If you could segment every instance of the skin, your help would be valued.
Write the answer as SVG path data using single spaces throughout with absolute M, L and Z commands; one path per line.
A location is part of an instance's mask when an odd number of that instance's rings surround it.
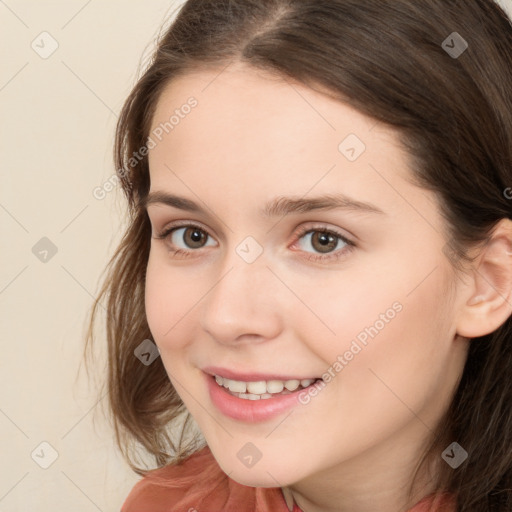
M 152 202 L 147 208 L 153 235 L 146 279 L 146 309 L 149 325 L 171 381 L 197 423 L 221 468 L 234 480 L 248 486 L 281 487 L 289 505 L 293 499 L 306 511 L 394 512 L 407 510 L 432 490 L 427 471 L 422 471 L 412 499 L 406 493 L 421 453 L 449 403 L 466 361 L 469 337 L 493 331 L 511 312 L 497 296 L 492 266 L 458 280 L 445 255 L 444 223 L 433 194 L 410 183 L 409 157 L 401 147 L 398 134 L 346 105 L 301 85 L 235 63 L 224 70 L 201 70 L 173 80 L 161 95 L 152 122 L 152 131 L 193 95 L 199 103 L 149 153 L 151 192 L 162 191 L 185 197 L 207 207 L 207 215 Z M 272 420 L 250 424 L 225 417 L 211 404 L 201 369 L 208 365 L 258 372 L 320 377 L 348 349 L 357 335 L 376 322 L 396 302 L 403 307 L 315 397 Z M 336 191 L 377 206 L 383 213 L 336 210 L 318 210 L 265 219 L 258 211 L 271 198 L 281 196 L 310 197 Z M 309 235 L 295 236 L 299 228 L 335 230 L 356 244 L 349 252 L 342 239 L 325 254 Z M 205 233 L 204 243 L 191 246 L 180 226 L 164 240 L 155 237 L 176 220 L 199 224 Z M 366 150 L 352 163 L 337 148 L 349 133 L 365 143 Z M 235 248 L 249 235 L 257 241 L 264 252 L 250 265 L 239 256 Z M 261 460 L 250 469 L 242 464 L 236 454 L 249 441 L 263 454 Z M 344 255 L 323 261 L 307 259 L 337 253 Z M 497 241 L 493 249 L 501 256 L 506 243 Z M 188 251 L 188 257 L 172 254 L 172 248 Z M 500 297 L 507 299 L 510 286 L 507 280 Z M 499 240 L 509 240 L 509 227 Z

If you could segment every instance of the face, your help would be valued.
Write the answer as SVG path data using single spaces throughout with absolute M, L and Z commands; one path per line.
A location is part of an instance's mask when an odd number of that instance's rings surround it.
M 408 475 L 435 424 L 447 407 L 466 358 L 465 346 L 457 337 L 453 321 L 458 304 L 454 274 L 444 254 L 443 221 L 433 194 L 411 184 L 409 161 L 396 133 L 338 101 L 303 86 L 237 64 L 222 71 L 202 71 L 175 79 L 162 93 L 153 118 L 149 158 L 151 185 L 147 209 L 153 231 L 146 280 L 146 308 L 149 325 L 172 383 L 196 421 L 219 464 L 231 478 L 246 485 L 272 487 L 351 477 L 364 470 L 366 477 L 391 462 Z

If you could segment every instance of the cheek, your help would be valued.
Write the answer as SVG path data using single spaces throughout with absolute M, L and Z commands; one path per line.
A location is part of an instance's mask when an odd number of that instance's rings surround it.
M 372 341 L 386 337 L 391 325 L 403 323 L 405 294 L 396 280 L 388 277 L 392 272 L 385 271 L 386 263 L 381 258 L 379 270 L 371 272 L 368 268 L 375 268 L 375 264 L 369 265 L 360 265 L 356 268 L 349 268 L 335 275 L 327 273 L 314 281 L 314 287 L 311 279 L 297 279 L 293 282 L 294 290 L 299 297 L 304 298 L 307 308 L 298 303 L 295 309 L 296 332 L 300 339 L 306 340 L 312 351 L 328 364 L 332 364 L 338 356 L 352 350 L 346 357 L 354 359 L 353 353 L 365 351 Z M 396 258 L 393 258 L 392 264 L 396 265 Z
M 155 254 L 151 251 L 146 272 L 145 291 L 145 307 L 148 324 L 156 344 L 163 350 L 180 348 L 180 343 L 186 338 L 183 334 L 189 318 L 193 313 L 193 308 L 200 297 L 200 290 L 196 290 L 198 281 L 184 276 L 186 275 L 178 269 L 173 271 L 170 267 L 165 264 L 165 259 L 159 254 Z
M 336 338 L 331 336 L 329 346 L 318 349 L 329 366 L 330 383 L 317 396 L 310 396 L 304 411 L 313 432 L 321 428 L 324 439 L 340 439 L 339 451 L 321 444 L 318 448 L 325 458 L 334 464 L 340 457 L 349 457 L 410 424 L 418 423 L 420 431 L 423 427 L 418 417 L 426 425 L 434 425 L 438 418 L 438 409 L 448 400 L 446 383 L 450 383 L 449 368 L 450 357 L 447 336 L 449 325 L 447 321 L 436 322 L 444 312 L 439 300 L 439 291 L 443 289 L 443 277 L 439 275 L 429 283 L 408 296 L 410 289 L 405 292 L 374 294 L 358 304 L 351 302 L 340 305 L 337 317 L 334 308 L 328 312 L 331 322 L 338 318 Z M 355 294 L 351 294 L 353 300 L 359 299 Z
M 309 339 L 317 341 L 310 347 L 326 363 L 340 401 L 358 409 L 362 403 L 374 410 L 385 408 L 386 401 L 404 408 L 394 393 L 407 404 L 420 406 L 444 379 L 450 359 L 452 327 L 451 322 L 453 312 L 447 299 L 449 295 L 447 284 L 450 280 L 447 270 L 440 265 L 433 273 L 428 273 L 437 266 L 429 261 L 415 260 L 418 266 L 398 266 L 395 257 L 386 262 L 382 257 L 380 268 L 363 273 L 349 273 L 339 286 L 326 286 L 327 294 L 309 294 L 309 300 L 330 331 L 319 339 L 320 328 L 310 331 Z
M 424 250 L 404 252 L 398 254 L 408 254 L 398 259 L 396 250 L 383 252 L 372 261 L 363 262 L 347 272 L 333 284 L 326 281 L 323 288 L 307 295 L 313 310 L 318 312 L 325 324 L 330 328 L 322 342 L 324 355 L 330 354 L 330 358 L 351 349 L 355 340 L 364 353 L 370 346 L 391 345 L 401 352 L 418 349 L 428 352 L 430 348 L 419 341 L 428 340 L 430 346 L 438 341 L 441 332 L 446 330 L 450 320 L 450 314 L 443 300 L 448 296 L 447 285 L 450 281 L 448 271 L 436 258 L 437 252 Z
M 443 289 L 444 280 L 440 273 L 409 295 L 409 291 L 391 294 L 363 302 L 363 312 L 350 311 L 347 333 L 337 351 L 330 356 L 333 362 L 338 355 L 343 355 L 343 363 L 335 368 L 339 370 L 339 391 L 348 409 L 373 411 L 374 415 L 389 419 L 388 427 L 394 422 L 400 422 L 406 416 L 410 416 L 410 410 L 420 411 L 433 400 L 442 400 L 441 392 L 443 385 L 450 377 L 447 373 L 450 360 L 450 333 L 449 314 L 441 303 L 439 291 Z

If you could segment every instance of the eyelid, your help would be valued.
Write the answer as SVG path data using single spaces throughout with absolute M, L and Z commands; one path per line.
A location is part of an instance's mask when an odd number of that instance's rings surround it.
M 345 241 L 349 243 L 355 243 L 352 238 L 358 238 L 353 235 L 348 236 L 340 232 L 340 228 L 332 227 L 328 227 L 325 222 L 319 222 L 310 222 L 307 227 L 302 225 L 295 230 L 293 234 L 294 237 L 299 238 L 311 231 L 324 231 L 331 232 Z M 156 238 L 161 237 L 161 235 L 173 229 L 176 229 L 180 227 L 195 227 L 200 229 L 207 233 L 211 237 L 216 238 L 210 233 L 210 229 L 205 227 L 203 224 L 197 221 L 187 220 L 178 220 L 166 225 L 162 228 L 158 230 L 160 234 Z
M 154 238 L 165 238 L 169 232 L 175 229 L 186 227 L 194 227 L 199 229 L 203 231 L 211 237 L 216 239 L 216 236 L 213 236 L 210 229 L 205 227 L 203 224 L 198 221 L 192 220 L 180 220 L 165 224 L 162 228 L 155 230 L 158 234 Z
M 341 228 L 328 226 L 328 223 L 322 222 L 312 222 L 307 226 L 299 226 L 294 233 L 294 237 L 299 238 L 308 233 L 312 231 L 323 231 L 328 232 L 334 234 L 344 241 L 355 245 L 353 238 L 357 238 L 353 234 L 347 235 L 343 232 L 342 232 Z

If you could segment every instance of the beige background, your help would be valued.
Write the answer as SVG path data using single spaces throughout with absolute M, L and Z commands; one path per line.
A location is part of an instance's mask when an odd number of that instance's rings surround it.
M 76 512 L 116 511 L 137 479 L 114 449 L 112 432 L 102 416 L 95 386 L 88 381 L 81 362 L 85 321 L 102 271 L 119 238 L 123 224 L 123 200 L 117 188 L 97 200 L 92 192 L 112 177 L 114 170 L 111 158 L 114 126 L 120 109 L 135 80 L 141 59 L 149 54 L 162 23 L 183 0 L 124 1 L 118 0 L 28 1 L 0 0 L 1 67 L 0 76 L 1 161 L 0 220 L 2 243 L 0 273 L 0 294 L 2 349 L 0 361 L 0 512 L 23 511 L 51 512 L 69 510 Z M 502 0 L 502 4 L 512 12 L 512 0 Z M 104 362 L 98 359 L 100 373 Z

